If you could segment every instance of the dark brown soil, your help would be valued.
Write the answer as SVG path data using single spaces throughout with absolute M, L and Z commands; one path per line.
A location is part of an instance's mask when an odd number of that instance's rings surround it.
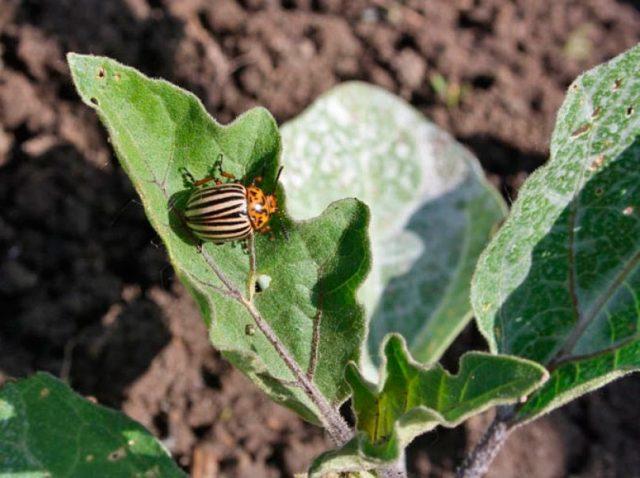
M 356 79 L 377 83 L 405 98 L 475 151 L 492 181 L 511 199 L 528 173 L 544 162 L 556 111 L 571 80 L 583 70 L 617 54 L 640 40 L 639 3 L 608 0 L 447 0 L 413 1 L 281 0 L 48 0 L 0 0 L 0 310 L 0 376 L 22 376 L 40 368 L 69 379 L 76 390 L 122 409 L 160 435 L 183 467 L 236 477 L 288 476 L 305 469 L 313 456 L 329 445 L 322 433 L 266 399 L 247 379 L 227 365 L 208 344 L 205 328 L 187 294 L 175 281 L 161 245 L 147 222 L 129 182 L 119 168 L 95 115 L 78 101 L 63 56 L 68 50 L 105 54 L 193 90 L 216 117 L 225 122 L 254 105 L 265 105 L 281 122 L 296 115 L 320 94 L 341 81 Z M 640 476 L 640 414 L 631 397 L 640 396 L 640 379 L 631 376 L 516 432 L 490 474 L 495 477 L 621 477 Z M 417 440 L 408 453 L 410 471 L 415 476 L 449 476 L 466 449 L 480 434 L 489 417 L 478 417 L 457 430 L 439 430 Z M 451 364 L 464 348 L 483 346 L 472 328 L 460 338 L 446 360 Z M 448 94 L 436 93 L 430 83 L 436 73 L 446 79 Z

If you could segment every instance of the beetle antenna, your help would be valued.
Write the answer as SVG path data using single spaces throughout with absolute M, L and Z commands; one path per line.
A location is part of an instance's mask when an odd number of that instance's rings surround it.
M 283 170 L 284 166 L 280 166 L 280 167 L 278 171 L 275 179 L 274 184 L 277 185 L 279 178 Z
M 289 240 L 289 232 L 288 228 L 286 224 L 286 218 L 284 214 L 284 210 L 278 209 L 277 214 L 278 219 L 279 217 L 279 226 L 278 228 L 279 230 L 287 241 Z
M 281 221 L 281 225 L 280 228 L 283 235 L 286 241 L 288 241 L 290 236 L 289 237 L 289 232 L 288 228 L 284 225 L 283 225 Z

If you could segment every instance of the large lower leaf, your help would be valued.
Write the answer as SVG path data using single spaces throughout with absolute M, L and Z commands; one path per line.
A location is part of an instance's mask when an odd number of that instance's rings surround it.
M 493 227 L 504 215 L 503 201 L 486 182 L 476 159 L 449 135 L 431 123 L 405 102 L 379 88 L 360 83 L 348 83 L 335 88 L 320 98 L 306 112 L 282 127 L 284 175 L 283 180 L 287 188 L 289 210 L 294 217 L 304 219 L 318 214 L 332 201 L 345 196 L 355 196 L 369 204 L 372 214 L 370 231 L 374 261 L 372 271 L 359 294 L 370 319 L 369 351 L 376 357 L 381 339 L 390 331 L 400 332 L 407 340 L 414 356 L 423 362 L 434 363 L 471 317 L 469 298 L 471 277 L 478 257 L 488 241 Z
M 239 178 L 264 177 L 263 189 L 273 191 L 280 150 L 280 138 L 274 119 L 264 108 L 252 109 L 226 127 L 211 119 L 195 96 L 164 81 L 149 79 L 135 70 L 107 58 L 70 54 L 69 60 L 75 84 L 83 100 L 95 109 L 108 129 L 113 146 L 142 199 L 147 216 L 162 239 L 177 273 L 195 297 L 208 324 L 212 344 L 276 400 L 294 409 L 307 419 L 318 423 L 317 410 L 300 388 L 293 383 L 294 376 L 266 337 L 252 328 L 253 321 L 246 309 L 234 298 L 222 293 L 226 287 L 215 272 L 220 271 L 235 290 L 246 292 L 250 257 L 239 244 L 204 244 L 201 252 L 179 220 L 179 211 L 185 200 L 184 168 L 196 178 L 205 177 L 218 157 L 223 153 L 223 169 Z M 341 372 L 349 360 L 357 360 L 364 334 L 364 313 L 355 301 L 355 292 L 369 269 L 369 256 L 366 232 L 368 217 L 367 207 L 355 200 L 344 200 L 330 205 L 319 218 L 297 224 L 282 218 L 274 223 L 277 234 L 272 242 L 265 236 L 256 237 L 257 271 L 263 291 L 256 294 L 255 306 L 302 370 L 306 371 L 330 404 L 336 406 L 346 398 L 348 390 Z M 280 205 L 284 208 L 282 191 L 278 190 Z
M 640 117 L 640 46 L 580 76 L 573 84 L 559 113 L 551 145 L 551 158 L 547 165 L 530 177 L 521 190 L 509 218 L 489 246 L 479 262 L 473 285 L 472 300 L 478 323 L 493 351 L 517 355 L 538 361 L 551 369 L 551 379 L 521 410 L 519 420 L 530 419 L 640 366 L 639 322 L 640 316 Z
M 113 477 L 182 477 L 186 476 L 172 460 L 167 452 L 155 438 L 139 424 L 118 412 L 93 403 L 76 394 L 64 383 L 46 373 L 39 373 L 29 378 L 5 384 L 0 391 L 0 476 L 59 477 L 63 476 L 74 477 L 106 476 Z
M 402 451 L 415 437 L 440 425 L 454 427 L 470 416 L 496 405 L 512 403 L 519 400 L 538 387 L 547 377 L 546 370 L 534 362 L 510 356 L 499 356 L 476 352 L 467 353 L 461 359 L 458 373 L 452 376 L 439 365 L 425 367 L 418 364 L 410 357 L 403 338 L 392 334 L 384 344 L 384 356 L 380 389 L 365 380 L 353 363 L 347 368 L 347 379 L 353 391 L 352 404 L 359 432 L 357 436 L 343 447 L 320 456 L 313 465 L 311 474 L 318 476 L 330 471 L 353 471 L 375 468 L 398 459 Z

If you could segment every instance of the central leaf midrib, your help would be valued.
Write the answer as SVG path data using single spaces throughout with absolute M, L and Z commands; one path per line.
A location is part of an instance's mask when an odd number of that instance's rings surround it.
M 169 197 L 169 193 L 160 184 L 154 172 L 142 155 L 140 146 L 126 124 L 119 115 L 118 111 L 114 107 L 111 111 L 112 116 L 117 122 L 123 131 L 128 135 L 131 142 L 135 148 L 141 161 L 145 166 L 152 178 L 152 182 L 161 192 L 167 201 Z M 271 376 L 277 380 L 283 380 L 282 378 L 269 374 Z M 186 270 L 188 275 L 193 275 L 190 271 Z M 160 101 L 164 108 L 166 109 L 164 102 Z M 216 293 L 216 291 L 212 291 L 211 288 L 208 288 L 210 292 Z M 255 141 L 253 147 L 255 150 Z M 216 141 L 216 145 L 220 146 Z

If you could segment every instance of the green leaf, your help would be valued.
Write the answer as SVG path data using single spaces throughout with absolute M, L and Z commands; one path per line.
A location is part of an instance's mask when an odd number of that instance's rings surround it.
M 239 301 L 219 293 L 222 284 L 215 273 L 214 266 L 221 270 L 234 288 L 243 293 L 248 289 L 249 256 L 238 243 L 219 244 L 205 243 L 201 253 L 179 220 L 178 210 L 185 204 L 186 192 L 181 171 L 185 168 L 197 179 L 207 176 L 219 154 L 224 154 L 223 169 L 239 178 L 264 177 L 263 190 L 274 191 L 280 151 L 280 138 L 275 121 L 265 109 L 253 108 L 225 127 L 211 119 L 195 96 L 162 80 L 153 80 L 108 58 L 70 54 L 69 61 L 76 86 L 83 100 L 96 110 L 109 132 L 111 140 L 121 162 L 141 197 L 148 218 L 162 239 L 178 275 L 195 297 L 208 325 L 212 344 L 275 400 L 293 409 L 312 422 L 319 423 L 317 410 L 300 388 L 292 383 L 294 376 L 264 335 L 252 328 L 253 320 Z M 358 360 L 365 329 L 363 310 L 355 301 L 355 292 L 367 273 L 370 261 L 367 236 L 368 212 L 366 206 L 355 200 L 345 200 L 330 204 L 320 217 L 296 224 L 283 217 L 274 221 L 275 241 L 261 235 L 256 238 L 257 271 L 260 284 L 267 289 L 255 294 L 255 306 L 302 369 L 309 370 L 317 387 L 332 405 L 337 406 L 347 398 L 348 389 L 341 372 L 349 360 Z M 284 207 L 284 191 L 277 189 L 280 206 Z
M 78 477 L 100 476 L 119 477 L 182 477 L 186 476 L 176 465 L 162 446 L 146 429 L 120 412 L 95 404 L 73 392 L 66 384 L 46 373 L 38 373 L 29 378 L 7 383 L 0 390 L 0 476 L 57 477 L 61 476 Z
M 585 73 L 574 82 L 559 113 L 551 145 L 551 158 L 545 166 L 532 175 L 522 188 L 509 218 L 489 246 L 479 262 L 473 285 L 472 300 L 478 323 L 492 350 L 528 358 L 548 366 L 552 378 L 522 407 L 518 419 L 522 421 L 535 417 L 639 367 L 640 353 L 638 322 L 640 318 L 640 74 L 640 47 L 636 47 L 606 63 Z
M 348 83 L 333 89 L 320 98 L 305 112 L 282 127 L 284 174 L 289 210 L 293 217 L 303 219 L 315 216 L 332 201 L 344 196 L 356 196 L 371 206 L 371 233 L 373 269 L 359 293 L 370 320 L 369 352 L 376 359 L 381 340 L 390 331 L 399 332 L 406 338 L 415 357 L 423 362 L 434 363 L 471 318 L 469 297 L 471 277 L 478 257 L 488 242 L 494 226 L 505 215 L 505 207 L 501 198 L 487 182 L 475 157 L 446 133 L 431 123 L 401 99 L 379 88 L 361 83 Z
M 347 369 L 347 380 L 353 391 L 352 402 L 359 434 L 341 449 L 331 451 L 319 457 L 312 467 L 312 476 L 319 476 L 330 471 L 354 471 L 373 468 L 397 460 L 404 448 L 417 436 L 438 426 L 455 427 L 470 416 L 481 412 L 493 406 L 516 402 L 538 387 L 547 377 L 546 370 L 534 362 L 510 356 L 499 356 L 476 352 L 469 352 L 461 357 L 458 374 L 452 376 L 439 365 L 425 367 L 417 363 L 409 356 L 404 339 L 394 334 L 389 336 L 384 345 L 384 358 L 381 374 L 381 384 L 379 388 L 364 379 L 353 363 Z

